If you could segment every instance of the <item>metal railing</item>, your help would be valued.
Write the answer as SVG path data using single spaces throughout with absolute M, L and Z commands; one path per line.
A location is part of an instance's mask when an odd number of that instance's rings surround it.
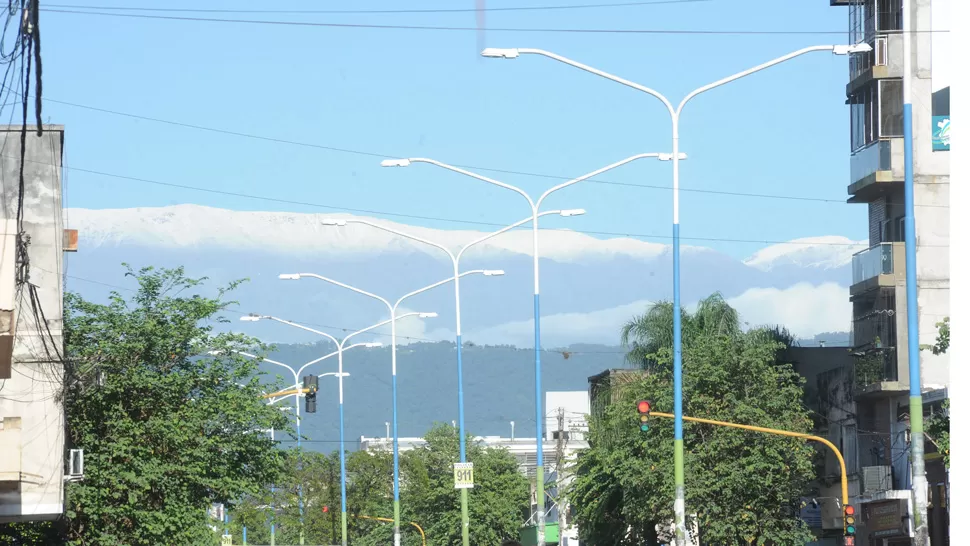
M 893 243 L 881 243 L 852 255 L 852 283 L 856 284 L 884 274 L 892 274 L 894 270 L 893 253 Z

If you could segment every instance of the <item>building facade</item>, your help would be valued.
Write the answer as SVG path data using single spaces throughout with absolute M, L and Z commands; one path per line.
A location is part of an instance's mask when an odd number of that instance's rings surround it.
M 850 492 L 861 516 L 858 544 L 869 546 L 894 546 L 911 543 L 912 511 L 909 430 L 909 370 L 904 232 L 903 53 L 902 17 L 908 17 L 912 30 L 911 95 L 913 132 L 913 166 L 917 268 L 918 332 L 920 345 L 934 344 L 938 325 L 949 313 L 949 90 L 946 34 L 932 31 L 944 28 L 948 0 L 907 0 L 905 14 L 903 0 L 830 0 L 830 5 L 847 8 L 849 44 L 868 43 L 872 51 L 850 56 L 846 94 L 850 112 L 848 202 L 867 207 L 870 247 L 853 256 L 849 297 L 852 304 L 852 336 L 847 361 L 842 357 L 820 359 L 803 353 L 800 372 L 809 377 L 821 432 L 842 449 L 850 476 Z M 930 490 L 930 531 L 933 544 L 946 544 L 948 533 L 946 502 L 947 477 L 934 442 L 926 441 L 926 467 Z M 939 409 L 948 392 L 949 376 L 948 356 L 920 351 L 924 407 L 920 409 L 926 417 Z M 828 536 L 842 524 L 831 519 L 839 514 L 823 509 L 821 536 Z M 834 460 L 828 459 L 822 479 L 825 496 L 833 496 L 833 489 L 825 486 L 834 469 Z
M 0 126 L 2 204 L 0 260 L 0 523 L 60 518 L 64 508 L 64 481 L 81 469 L 80 455 L 75 453 L 74 468 L 65 470 L 65 418 L 60 394 L 63 381 L 63 252 L 72 250 L 76 240 L 74 233 L 64 231 L 61 195 L 61 165 L 64 132 L 61 126 L 45 126 L 39 136 L 36 127 Z M 21 147 L 22 130 L 26 133 L 26 147 Z

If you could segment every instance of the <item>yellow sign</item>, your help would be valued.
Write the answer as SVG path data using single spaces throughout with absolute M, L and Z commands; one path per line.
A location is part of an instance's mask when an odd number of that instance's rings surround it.
M 224 546 L 232 546 L 232 535 L 222 535 L 221 540 L 221 545 Z
M 474 487 L 474 478 L 473 463 L 467 462 L 469 463 L 454 463 L 454 481 L 456 489 L 469 489 Z

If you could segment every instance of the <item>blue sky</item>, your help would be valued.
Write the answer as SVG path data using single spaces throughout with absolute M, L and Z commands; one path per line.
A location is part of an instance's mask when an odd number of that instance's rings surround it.
M 465 220 L 510 223 L 529 215 L 525 202 L 514 194 L 429 166 L 381 170 L 379 158 L 261 141 L 138 120 L 51 102 L 58 100 L 185 123 L 393 156 L 424 156 L 451 163 L 574 177 L 638 152 L 670 151 L 670 122 L 662 105 L 651 97 L 535 55 L 510 61 L 479 58 L 476 32 L 260 25 L 125 18 L 46 12 L 42 16 L 44 65 L 45 120 L 66 125 L 66 166 L 159 181 L 336 207 Z M 691 158 L 682 165 L 682 188 L 827 199 L 831 202 L 686 192 L 681 195 L 683 237 L 780 241 L 822 234 L 866 238 L 865 208 L 844 204 L 848 174 L 848 111 L 844 103 L 847 59 L 817 52 L 703 95 L 687 107 L 681 126 L 681 147 Z M 811 31 L 844 31 L 848 13 L 823 1 L 712 0 L 695 2 L 590 9 L 486 12 L 487 27 L 791 31 L 802 34 L 755 35 L 526 33 L 490 31 L 485 36 L 486 46 L 544 48 L 660 90 L 676 102 L 691 89 L 807 45 L 844 43 L 846 34 L 807 34 Z M 670 190 L 581 183 L 549 200 L 549 207 L 588 209 L 587 217 L 549 220 L 545 225 L 596 231 L 669 236 L 671 217 Z M 324 211 L 317 207 L 271 202 L 155 185 L 69 170 L 66 182 L 70 207 L 109 208 L 193 203 L 242 210 Z M 166 14 L 161 15 L 374 24 L 475 27 L 474 12 L 440 14 Z M 475 2 L 289 2 L 277 9 L 329 9 L 474 8 Z M 671 164 L 645 161 L 603 175 L 603 180 L 670 188 Z M 258 2 L 141 3 L 100 0 L 84 4 L 114 6 L 275 9 Z M 556 180 L 479 171 L 539 194 Z M 765 243 L 688 240 L 742 258 Z M 519 2 L 488 0 L 486 7 L 595 3 L 591 0 L 534 0 Z M 469 227 L 457 222 L 386 217 L 431 227 Z

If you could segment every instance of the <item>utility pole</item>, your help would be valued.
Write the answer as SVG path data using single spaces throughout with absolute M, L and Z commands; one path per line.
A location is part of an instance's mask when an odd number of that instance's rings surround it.
M 564 424 L 565 412 L 563 407 L 559 407 L 557 416 L 558 430 L 556 463 L 557 485 L 557 497 L 559 536 L 559 546 L 563 546 L 565 542 L 563 534 L 566 523 L 566 514 L 567 504 L 564 497 L 564 490 L 565 482 L 563 476 L 565 469 L 564 459 L 565 451 L 565 429 Z

